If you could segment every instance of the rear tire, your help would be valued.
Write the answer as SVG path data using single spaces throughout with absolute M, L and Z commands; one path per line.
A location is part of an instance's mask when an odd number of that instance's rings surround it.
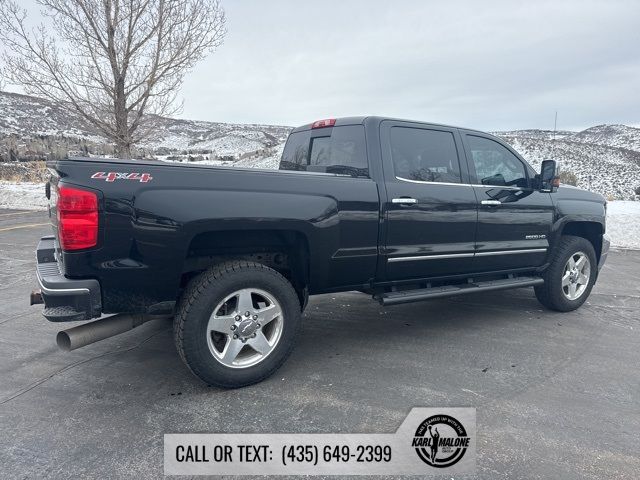
M 586 301 L 594 285 L 597 274 L 597 264 L 595 252 L 592 244 L 585 238 L 567 235 L 561 237 L 553 259 L 543 276 L 545 283 L 534 288 L 536 296 L 540 303 L 551 310 L 566 312 L 576 310 Z
M 174 339 L 179 354 L 192 373 L 208 384 L 224 388 L 237 388 L 259 382 L 274 373 L 284 362 L 293 348 L 301 323 L 301 306 L 297 294 L 290 283 L 278 272 L 262 264 L 245 261 L 229 261 L 217 265 L 191 280 L 181 299 L 174 323 Z

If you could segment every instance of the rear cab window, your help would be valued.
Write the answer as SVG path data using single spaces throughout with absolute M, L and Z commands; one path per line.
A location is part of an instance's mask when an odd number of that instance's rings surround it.
M 366 153 L 364 129 L 363 125 L 345 125 L 326 128 L 311 129 L 292 133 L 289 137 L 285 146 L 279 168 L 281 170 L 299 171 L 341 175 L 348 175 L 354 177 L 369 177 L 369 172 Z

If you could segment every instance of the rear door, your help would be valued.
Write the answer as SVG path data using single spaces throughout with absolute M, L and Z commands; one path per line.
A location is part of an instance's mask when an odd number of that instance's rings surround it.
M 468 271 L 474 253 L 477 212 L 477 202 L 473 188 L 470 184 L 461 141 L 457 129 L 396 121 L 383 121 L 380 128 L 384 175 L 387 199 L 383 207 L 386 231 L 382 255 L 386 261 L 386 280 L 399 280 L 459 274 Z
M 512 149 L 494 137 L 476 132 L 462 132 L 470 173 L 478 203 L 478 223 L 476 241 L 476 254 L 473 265 L 475 271 L 490 271 L 534 267 L 542 265 L 546 259 L 551 227 L 553 223 L 553 204 L 549 193 L 542 193 L 532 188 L 534 172 Z
M 360 123 L 351 123 L 347 120 L 337 120 L 334 126 L 323 126 L 307 129 L 297 129 L 288 137 L 279 169 L 299 172 L 300 175 L 286 176 L 287 185 L 275 188 L 292 199 L 299 199 L 304 205 L 290 204 L 283 214 L 305 219 L 307 224 L 313 227 L 308 236 L 310 243 L 311 256 L 310 265 L 312 282 L 310 287 L 313 292 L 366 284 L 375 277 L 378 259 L 379 211 L 378 184 L 370 178 L 364 126 Z M 310 211 L 306 204 L 327 206 L 324 211 L 318 210 L 310 217 L 304 217 L 305 213 Z

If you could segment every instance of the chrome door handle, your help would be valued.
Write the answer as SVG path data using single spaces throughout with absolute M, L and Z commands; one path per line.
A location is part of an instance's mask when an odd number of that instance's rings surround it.
M 392 201 L 393 204 L 416 204 L 417 200 L 413 198 L 405 197 L 401 197 L 403 198 L 393 198 Z
M 503 204 L 498 200 L 482 200 L 481 203 L 483 205 L 493 205 L 495 206 Z

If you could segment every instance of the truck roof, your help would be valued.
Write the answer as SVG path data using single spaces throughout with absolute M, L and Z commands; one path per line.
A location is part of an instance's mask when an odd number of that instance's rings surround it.
M 343 117 L 330 119 L 335 122 L 335 126 L 355 125 L 368 123 L 370 122 L 375 123 L 379 123 L 386 120 L 393 121 L 397 121 L 417 124 L 431 126 L 461 129 L 469 131 L 474 131 L 485 134 L 487 133 L 479 130 L 437 123 L 389 117 L 379 116 L 352 116 L 348 117 Z M 295 128 L 290 133 L 309 130 L 315 122 L 312 122 Z

